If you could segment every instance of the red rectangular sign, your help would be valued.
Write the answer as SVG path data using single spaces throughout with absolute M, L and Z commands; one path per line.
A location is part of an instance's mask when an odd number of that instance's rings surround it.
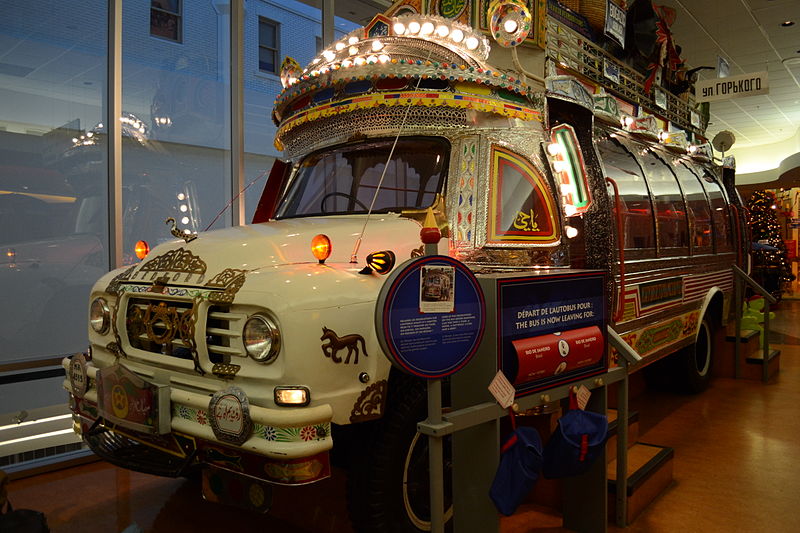
M 591 326 L 512 341 L 518 360 L 518 369 L 515 384 L 525 383 L 531 381 L 559 375 L 566 372 L 593 365 L 601 361 L 604 354 L 605 340 L 598 326 Z

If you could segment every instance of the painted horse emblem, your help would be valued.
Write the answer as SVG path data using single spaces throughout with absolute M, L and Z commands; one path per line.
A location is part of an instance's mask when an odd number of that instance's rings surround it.
M 348 354 L 343 364 L 348 364 L 353 353 L 355 353 L 354 364 L 358 364 L 358 359 L 359 353 L 358 342 L 360 341 L 362 350 L 365 356 L 368 356 L 365 345 L 365 342 L 362 336 L 358 334 L 352 334 L 339 337 L 333 330 L 323 327 L 323 334 L 320 340 L 329 342 L 322 344 L 322 350 L 326 357 L 330 357 L 334 363 L 341 363 L 342 359 L 338 354 L 339 351 L 346 348 Z

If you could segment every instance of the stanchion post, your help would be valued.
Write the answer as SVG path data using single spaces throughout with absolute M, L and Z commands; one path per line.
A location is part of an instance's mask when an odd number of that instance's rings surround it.
M 444 491 L 443 468 L 443 442 L 440 436 L 429 435 L 429 466 L 431 517 L 431 532 L 436 533 L 442 533 L 444 529 Z M 441 379 L 428 380 L 427 387 L 428 413 L 427 423 L 438 424 L 442 422 Z

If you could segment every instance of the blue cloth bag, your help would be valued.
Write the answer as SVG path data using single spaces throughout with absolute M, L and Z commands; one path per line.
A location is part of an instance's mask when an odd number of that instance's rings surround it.
M 519 505 L 532 489 L 538 479 L 542 463 L 542 446 L 541 439 L 536 429 L 529 427 L 519 427 L 513 431 L 501 449 L 500 462 L 494 479 L 489 492 L 491 498 L 499 512 L 507 516 L 512 515 Z
M 543 456 L 542 472 L 545 478 L 551 479 L 579 475 L 586 472 L 597 458 L 603 454 L 605 444 L 608 434 L 608 421 L 606 416 L 602 414 L 578 409 L 572 409 L 567 412 L 559 419 L 557 428 L 545 446 Z

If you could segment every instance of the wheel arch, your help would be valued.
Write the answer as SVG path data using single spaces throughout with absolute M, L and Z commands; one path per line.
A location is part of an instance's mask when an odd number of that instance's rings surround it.
M 711 287 L 706 295 L 700 308 L 700 315 L 701 319 L 698 323 L 697 328 L 699 332 L 700 322 L 707 316 L 712 319 L 712 325 L 718 327 L 722 327 L 725 323 L 723 314 L 725 301 L 725 293 L 718 287 Z M 695 335 L 698 334 L 696 330 Z

